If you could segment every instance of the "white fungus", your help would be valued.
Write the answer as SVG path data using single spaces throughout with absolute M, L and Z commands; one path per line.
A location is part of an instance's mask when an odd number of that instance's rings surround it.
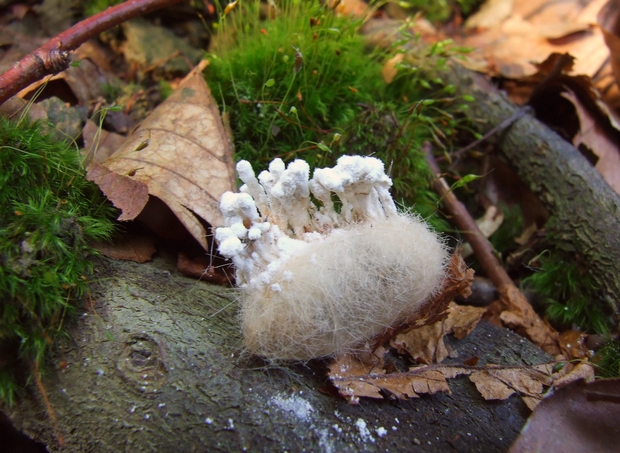
M 416 216 L 409 213 L 399 213 L 389 193 L 392 181 L 385 173 L 383 163 L 374 157 L 342 156 L 333 168 L 316 169 L 309 180 L 309 165 L 297 159 L 286 167 L 281 159 L 276 159 L 257 178 L 250 164 L 244 160 L 237 164 L 237 171 L 244 184 L 238 193 L 227 192 L 222 197 L 220 206 L 226 225 L 215 230 L 219 253 L 232 260 L 236 268 L 237 283 L 241 288 L 241 317 L 245 345 L 249 352 L 274 360 L 301 360 L 364 349 L 368 340 L 417 312 L 440 287 L 444 277 L 447 253 L 444 243 Z
M 367 442 L 369 440 L 373 443 L 375 443 L 375 440 L 368 429 L 366 423 L 363 419 L 359 418 L 355 423 L 355 424 L 358 429 L 359 434 L 361 439 L 363 442 Z

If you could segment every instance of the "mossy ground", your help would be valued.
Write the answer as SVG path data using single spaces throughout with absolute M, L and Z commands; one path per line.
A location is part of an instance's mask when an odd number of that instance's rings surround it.
M 317 1 L 300 2 L 292 1 L 277 2 L 278 7 L 262 5 L 257 1 L 241 2 L 233 12 L 223 14 L 216 31 L 207 80 L 222 111 L 229 115 L 238 159 L 247 159 L 257 168 L 265 168 L 274 157 L 282 157 L 286 162 L 299 157 L 309 162 L 311 168 L 332 165 L 343 154 L 373 155 L 383 160 L 394 182 L 395 199 L 429 216 L 436 210 L 437 200 L 429 189 L 428 180 L 430 173 L 420 150 L 423 140 L 432 140 L 445 150 L 459 126 L 458 110 L 466 107 L 463 101 L 452 96 L 453 89 L 427 75 L 445 63 L 449 43 L 419 47 L 419 52 L 405 54 L 401 46 L 416 43 L 417 37 L 409 33 L 405 25 L 398 31 L 400 40 L 387 49 L 369 50 L 358 31 L 363 21 L 337 15 L 327 6 Z M 394 67 L 397 72 L 390 84 L 385 82 L 382 73 L 387 61 L 403 57 Z
M 33 370 L 43 367 L 46 354 L 52 347 L 56 338 L 63 334 L 63 327 L 82 295 L 87 291 L 92 265 L 87 256 L 93 252 L 87 241 L 107 239 L 113 231 L 112 209 L 105 201 L 94 184 L 86 181 L 77 149 L 68 142 L 59 142 L 45 124 L 15 124 L 0 116 L 0 299 L 0 400 L 12 404 L 16 392 Z
M 553 326 L 560 330 L 577 329 L 590 334 L 598 334 L 608 339 L 606 345 L 598 351 L 594 361 L 597 365 L 597 373 L 605 377 L 620 376 L 620 347 L 618 341 L 612 341 L 614 325 L 612 310 L 605 310 L 606 305 L 596 284 L 585 264 L 575 257 L 575 253 L 569 253 L 558 248 L 554 234 L 550 233 L 523 257 L 527 260 L 521 264 L 517 277 L 521 280 L 521 285 L 524 290 L 534 294 L 537 303 Z M 515 238 L 521 234 L 523 225 L 520 207 L 515 205 L 510 207 L 504 206 L 505 219 L 501 227 L 489 239 L 501 257 L 505 258 L 516 249 Z

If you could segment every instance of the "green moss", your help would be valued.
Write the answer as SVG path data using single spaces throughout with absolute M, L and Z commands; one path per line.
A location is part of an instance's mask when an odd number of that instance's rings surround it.
M 482 0 L 435 0 L 431 1 L 425 0 L 401 0 L 397 3 L 404 8 L 413 12 L 422 12 L 429 21 L 436 22 L 443 22 L 449 20 L 453 15 L 457 8 L 463 16 L 467 16 L 474 11 L 477 7 L 483 3 Z
M 607 342 L 604 347 L 599 350 L 593 359 L 593 363 L 597 364 L 597 375 L 609 378 L 620 376 L 620 341 L 618 340 Z
M 608 334 L 611 324 L 609 316 L 602 309 L 603 304 L 598 302 L 600 295 L 598 289 L 591 276 L 580 268 L 579 263 L 573 258 L 562 259 L 560 251 L 556 251 L 549 255 L 544 255 L 540 257 L 541 266 L 535 273 L 523 280 L 523 286 L 532 290 L 542 298 L 548 316 L 551 322 L 564 329 L 576 327 L 589 333 Z
M 523 232 L 523 217 L 520 206 L 516 204 L 511 206 L 504 204 L 500 204 L 499 208 L 504 215 L 504 220 L 497 230 L 489 239 L 495 251 L 502 257 L 506 257 L 508 252 L 512 251 L 516 247 L 515 239 Z
M 420 150 L 423 140 L 431 140 L 445 148 L 458 126 L 455 114 L 462 104 L 450 96 L 451 87 L 444 87 L 439 80 L 432 80 L 426 75 L 445 62 L 449 44 L 442 43 L 429 47 L 419 46 L 420 52 L 409 54 L 396 67 L 398 73 L 390 84 L 385 83 L 381 73 L 385 63 L 400 52 L 403 43 L 415 44 L 417 39 L 402 28 L 399 32 L 402 40 L 388 49 L 369 50 L 358 31 L 361 21 L 335 15 L 328 7 L 317 1 L 297 2 L 292 0 L 279 2 L 272 19 L 261 19 L 261 12 L 265 12 L 257 1 L 244 2 L 220 21 L 206 76 L 221 109 L 229 114 L 238 159 L 247 159 L 258 168 L 265 168 L 274 157 L 282 157 L 286 162 L 298 157 L 308 161 L 311 167 L 333 165 L 339 156 L 349 153 L 374 155 L 384 161 L 394 182 L 394 198 L 423 212 L 434 212 L 437 201 L 428 189 L 429 171 Z
M 20 378 L 29 375 L 21 369 L 35 364 L 42 366 L 46 353 L 53 345 L 56 338 L 63 333 L 63 324 L 76 307 L 76 303 L 87 289 L 92 263 L 86 258 L 92 251 L 88 244 L 89 239 L 101 240 L 109 237 L 113 228 L 111 217 L 113 211 L 104 201 L 95 185 L 85 180 L 77 150 L 67 143 L 58 142 L 42 124 L 26 125 L 15 125 L 0 117 L 0 296 L 2 302 L 0 312 L 0 399 L 11 403 Z
M 123 2 L 123 0 L 87 0 L 83 5 L 83 14 L 86 18 L 94 15 L 105 10 L 110 7 L 117 5 Z

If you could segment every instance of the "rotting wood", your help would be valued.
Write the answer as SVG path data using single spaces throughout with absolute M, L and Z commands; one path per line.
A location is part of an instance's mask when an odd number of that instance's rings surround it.
M 335 451 L 342 452 L 407 451 L 434 452 L 475 451 L 483 444 L 486 452 L 504 452 L 520 431 L 529 412 L 518 396 L 493 403 L 482 400 L 467 377 L 450 380 L 451 393 L 397 402 L 363 400 L 356 406 L 319 390 L 325 386 L 324 363 L 317 361 L 294 366 L 261 368 L 264 364 L 240 355 L 240 342 L 234 291 L 179 276 L 173 265 L 160 258 L 144 264 L 103 259 L 97 263 L 97 276 L 102 282 L 92 289 L 93 306 L 69 326 L 71 337 L 57 349 L 42 380 L 57 417 L 59 431 L 56 431 L 37 392 L 27 392 L 14 409 L 2 408 L 18 428 L 46 445 L 50 452 L 125 452 L 130 444 L 132 452 L 249 451 Z M 446 339 L 457 359 L 447 359 L 445 363 L 455 363 L 476 356 L 481 366 L 488 363 L 516 366 L 550 362 L 551 358 L 519 335 L 483 322 L 464 340 Z M 65 449 L 58 447 L 57 434 L 65 436 Z

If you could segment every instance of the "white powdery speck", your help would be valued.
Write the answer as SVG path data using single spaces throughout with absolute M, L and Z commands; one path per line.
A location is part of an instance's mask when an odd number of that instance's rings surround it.
M 355 423 L 356 427 L 357 427 L 362 441 L 365 442 L 369 440 L 374 444 L 375 440 L 368 429 L 366 423 L 363 419 L 359 418 Z
M 376 432 L 379 437 L 383 437 L 387 434 L 387 430 L 383 427 L 380 427 L 375 430 Z
M 330 438 L 330 434 L 327 428 L 326 429 L 318 430 L 319 442 L 319 446 L 323 453 L 334 453 L 334 446 L 332 441 Z
M 300 421 L 309 421 L 311 418 L 311 414 L 314 410 L 308 401 L 296 395 L 292 395 L 291 397 L 283 397 L 279 395 L 272 398 L 271 402 L 276 406 L 282 410 L 292 412 Z

